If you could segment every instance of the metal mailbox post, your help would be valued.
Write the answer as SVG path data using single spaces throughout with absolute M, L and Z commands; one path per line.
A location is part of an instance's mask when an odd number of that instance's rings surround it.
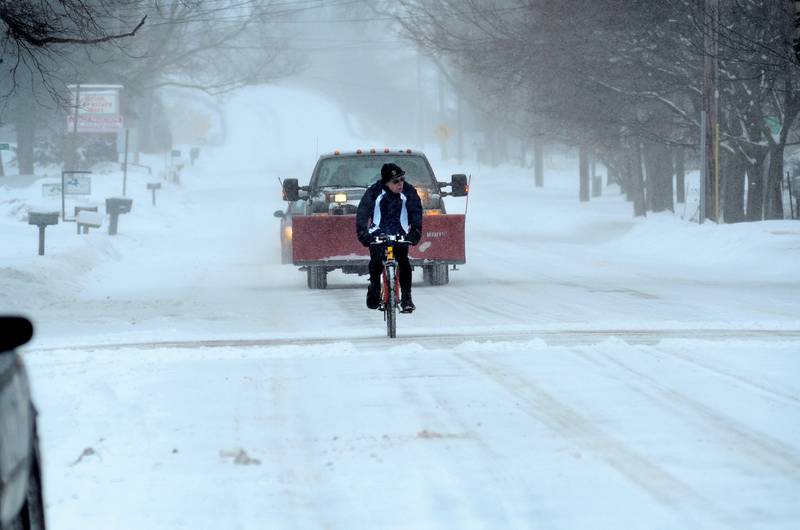
M 38 255 L 45 255 L 45 226 L 58 224 L 59 216 L 59 212 L 34 212 L 29 212 L 29 217 L 28 221 L 29 225 L 36 225 L 39 229 L 39 238 Z
M 156 190 L 162 189 L 161 188 L 161 183 L 159 182 L 151 182 L 146 185 L 147 189 L 152 191 L 152 205 L 155 206 L 156 204 Z
M 128 198 L 106 198 L 106 213 L 110 216 L 109 231 L 109 235 L 117 235 L 118 219 L 120 214 L 129 213 L 132 208 L 132 199 Z

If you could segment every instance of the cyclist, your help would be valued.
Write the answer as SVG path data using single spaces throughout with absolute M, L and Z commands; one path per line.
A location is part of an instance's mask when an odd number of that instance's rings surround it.
M 396 163 L 383 164 L 381 171 L 381 180 L 376 182 L 366 191 L 359 204 L 356 217 L 356 231 L 358 239 L 363 245 L 370 248 L 369 283 L 366 300 L 367 308 L 376 309 L 380 306 L 381 275 L 383 270 L 384 249 L 382 245 L 370 245 L 377 235 L 403 235 L 410 244 L 415 245 L 420 241 L 422 225 L 422 204 L 416 189 L 409 183 L 404 181 L 405 172 Z M 407 245 L 396 245 L 394 253 L 398 266 L 398 273 L 401 292 L 401 312 L 412 312 L 415 308 L 411 295 L 412 274 Z

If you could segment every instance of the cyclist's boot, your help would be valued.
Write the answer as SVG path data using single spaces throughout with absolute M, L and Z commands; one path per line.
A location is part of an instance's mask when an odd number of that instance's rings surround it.
M 402 313 L 410 313 L 415 310 L 415 306 L 412 300 L 411 294 L 410 290 L 407 290 L 402 293 L 400 305 Z
M 378 309 L 380 306 L 380 284 L 377 282 L 370 281 L 367 292 L 366 304 L 369 309 Z

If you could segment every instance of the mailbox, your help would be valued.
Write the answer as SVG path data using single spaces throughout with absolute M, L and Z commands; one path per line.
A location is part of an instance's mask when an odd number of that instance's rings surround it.
M 94 212 L 98 212 L 98 206 L 74 206 L 74 215 L 76 219 L 77 234 L 80 234 L 82 230 L 84 234 L 88 233 L 89 226 L 85 224 L 83 226 L 77 219 L 81 211 Z
M 132 199 L 128 198 L 106 198 L 106 212 L 110 215 L 109 231 L 109 235 L 117 235 L 118 219 L 120 214 L 129 213 L 132 208 Z
M 152 191 L 152 205 L 155 206 L 156 204 L 156 190 L 162 189 L 161 188 L 161 183 L 159 182 L 151 182 L 146 185 L 147 189 Z
M 128 198 L 106 198 L 106 210 L 109 215 L 129 213 L 132 208 L 132 199 Z
M 38 244 L 39 242 L 38 251 L 38 255 L 44 255 L 45 241 L 45 230 L 46 226 L 58 224 L 59 218 L 59 212 L 38 212 L 30 211 L 28 221 L 30 225 L 34 225 L 38 227 Z
M 28 221 L 30 225 L 43 226 L 53 225 L 58 224 L 59 218 L 59 212 L 35 212 L 31 211 L 29 214 L 29 219 Z

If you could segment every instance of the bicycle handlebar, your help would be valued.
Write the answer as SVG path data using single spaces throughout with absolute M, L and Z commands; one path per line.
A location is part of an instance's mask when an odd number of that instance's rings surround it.
M 387 242 L 391 242 L 405 244 L 410 244 L 404 235 L 387 235 L 383 234 L 374 237 L 372 242 L 369 244 L 382 244 Z

